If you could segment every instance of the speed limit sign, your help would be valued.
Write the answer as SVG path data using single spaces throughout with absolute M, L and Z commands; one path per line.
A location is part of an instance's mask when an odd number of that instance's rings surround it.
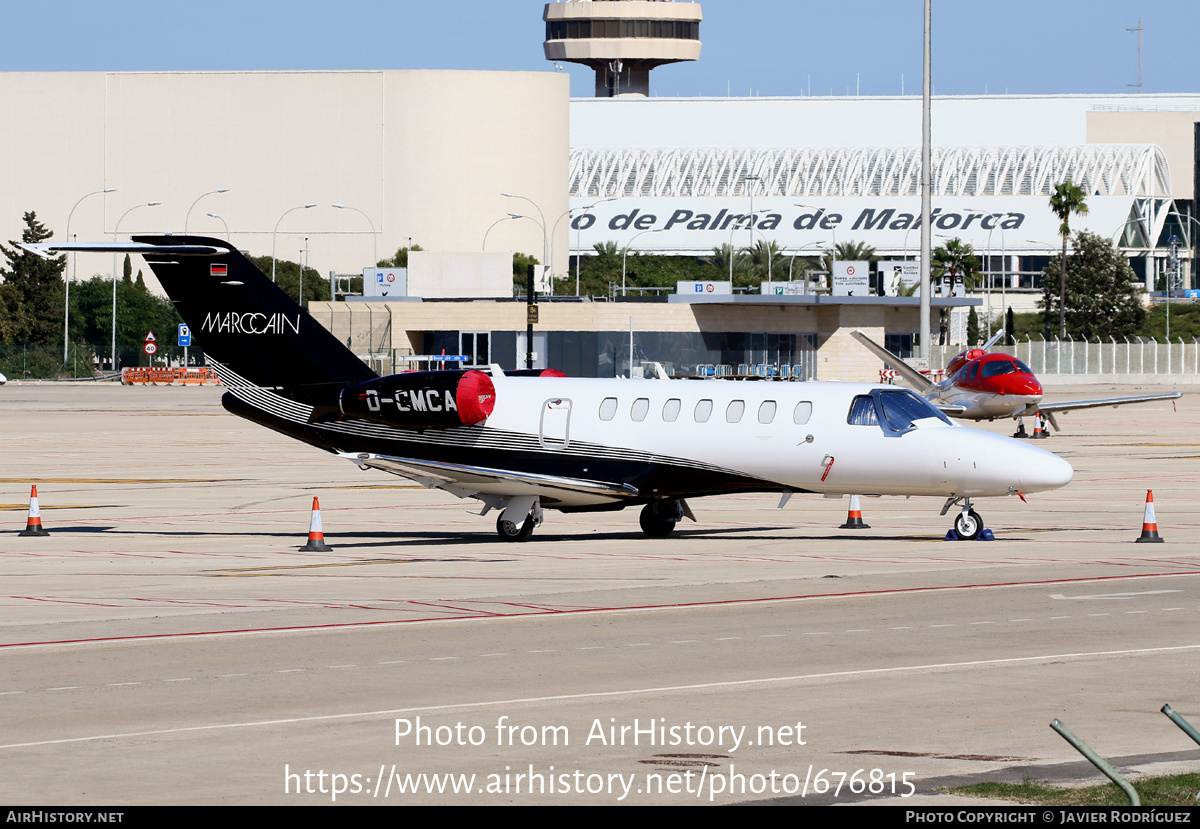
M 151 341 L 147 341 L 144 345 L 144 352 L 148 355 L 154 355 L 157 350 L 157 346 L 155 342 Z

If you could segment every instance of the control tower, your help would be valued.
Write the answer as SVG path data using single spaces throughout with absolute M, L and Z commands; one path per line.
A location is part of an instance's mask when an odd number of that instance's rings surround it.
M 699 26 L 702 19 L 701 7 L 698 3 L 667 0 L 567 0 L 546 4 L 543 16 L 546 26 L 544 49 L 547 60 L 581 63 L 595 70 L 595 97 L 644 96 L 649 95 L 649 70 L 663 64 L 698 59 L 700 52 Z

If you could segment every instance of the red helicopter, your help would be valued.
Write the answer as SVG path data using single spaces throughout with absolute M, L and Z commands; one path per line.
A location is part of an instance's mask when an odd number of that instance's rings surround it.
M 1044 419 L 1060 432 L 1055 413 L 1072 410 L 1164 400 L 1175 400 L 1183 395 L 1177 391 L 1158 394 L 1049 403 L 1042 402 L 1043 387 L 1030 368 L 1015 356 L 987 350 L 1004 335 L 1001 330 L 982 347 L 971 348 L 957 355 L 946 367 L 944 379 L 934 382 L 858 330 L 851 334 L 878 356 L 934 405 L 950 416 L 970 420 L 994 420 L 999 417 L 1010 417 L 1018 420 L 1018 430 L 1013 437 L 1028 437 L 1021 419 L 1026 416 L 1038 417 L 1034 437 L 1049 435 L 1040 422 Z

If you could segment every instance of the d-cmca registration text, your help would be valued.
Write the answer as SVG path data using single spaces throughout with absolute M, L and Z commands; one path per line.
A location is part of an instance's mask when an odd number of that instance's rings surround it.
M 915 772 L 907 771 L 898 775 L 894 772 L 885 772 L 880 769 L 859 769 L 853 772 L 837 771 L 826 769 L 816 770 L 814 766 L 809 765 L 801 796 L 806 797 L 810 794 L 826 794 L 832 790 L 834 798 L 840 796 L 844 787 L 850 794 L 861 794 L 866 793 L 878 795 L 888 794 L 909 797 L 916 793 L 915 784 L 909 779 L 915 776 Z

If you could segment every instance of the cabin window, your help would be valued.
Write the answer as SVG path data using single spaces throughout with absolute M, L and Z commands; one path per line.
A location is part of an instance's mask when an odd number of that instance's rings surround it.
M 741 400 L 734 400 L 728 405 L 726 415 L 727 422 L 732 423 L 739 423 L 745 411 L 745 403 Z
M 695 421 L 699 423 L 704 423 L 708 421 L 711 415 L 713 407 L 713 401 L 710 399 L 702 399 L 697 403 L 694 414 Z
M 849 425 L 879 425 L 873 398 L 868 394 L 854 397 L 848 414 L 847 421 Z
M 760 424 L 768 424 L 772 423 L 776 413 L 777 405 L 775 401 L 768 400 L 763 402 L 760 406 L 758 412 L 758 420 Z
M 632 405 L 630 416 L 633 421 L 638 422 L 644 421 L 647 415 L 649 408 L 649 400 L 646 398 L 637 398 Z
M 812 414 L 812 403 L 809 401 L 802 401 L 796 405 L 793 416 L 794 423 L 798 425 L 803 425 L 808 423 Z
M 617 409 L 617 399 L 613 397 L 603 399 L 600 405 L 599 412 L 599 417 L 601 421 L 611 421 L 615 416 Z
M 676 422 L 681 408 L 681 400 L 673 398 L 667 401 L 663 407 L 662 418 L 664 422 Z

